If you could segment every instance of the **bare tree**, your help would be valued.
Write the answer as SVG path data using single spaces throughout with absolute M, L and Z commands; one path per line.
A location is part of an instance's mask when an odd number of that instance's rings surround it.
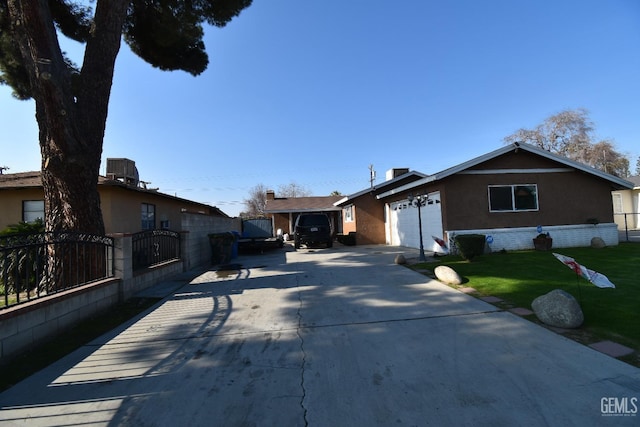
M 307 188 L 303 186 L 292 181 L 288 184 L 284 185 L 280 185 L 278 188 L 278 193 L 277 193 L 279 197 L 286 197 L 290 198 L 295 197 L 306 197 L 311 196 L 312 192 Z
M 248 198 L 244 200 L 245 207 L 245 211 L 240 216 L 247 217 L 252 217 L 263 216 L 264 214 L 267 197 L 266 195 L 267 191 L 267 187 L 263 184 L 259 184 L 254 187 L 250 189 Z
M 596 168 L 611 174 L 625 178 L 630 175 L 629 168 L 629 160 L 618 152 L 611 141 L 603 140 L 591 146 L 586 155 L 586 163 Z
M 514 133 L 504 138 L 505 143 L 524 142 L 534 145 L 551 152 L 602 170 L 613 175 L 624 177 L 629 176 L 629 161 L 621 154 L 616 151 L 613 142 L 609 140 L 596 141 L 594 134 L 594 125 L 589 116 L 588 110 L 581 108 L 573 110 L 566 110 L 549 117 L 533 129 L 527 129 L 521 128 Z

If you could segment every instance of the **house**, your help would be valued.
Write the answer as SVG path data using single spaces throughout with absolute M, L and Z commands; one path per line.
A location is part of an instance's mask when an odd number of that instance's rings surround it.
M 386 179 L 383 183 L 375 185 L 346 197 L 342 198 L 334 204 L 342 208 L 343 234 L 356 233 L 357 244 L 384 244 L 386 240 L 386 235 L 384 215 L 384 202 L 376 198 L 377 194 L 426 178 L 425 174 L 415 171 L 411 171 L 407 168 L 394 168 L 386 172 Z
M 264 212 L 272 219 L 273 226 L 274 230 L 280 230 L 284 233 L 293 234 L 295 222 L 298 216 L 302 213 L 326 213 L 330 219 L 334 233 L 338 233 L 342 231 L 342 219 L 340 216 L 342 209 L 333 204 L 342 198 L 342 196 L 325 196 L 303 197 L 277 198 L 274 191 L 270 190 L 266 193 L 267 198 Z
M 615 191 L 612 192 L 614 215 L 614 219 L 619 229 L 623 231 L 628 230 L 640 230 L 640 176 L 632 176 L 627 179 L 633 184 L 633 188 Z
M 188 214 L 228 219 L 230 217 L 216 207 L 165 194 L 153 189 L 147 189 L 138 181 L 114 174 L 107 176 L 99 176 L 98 187 L 106 233 L 131 233 L 158 228 L 183 231 L 183 221 Z M 23 221 L 29 222 L 44 217 L 44 191 L 42 186 L 40 172 L 24 172 L 11 174 L 0 174 L 0 230 L 10 225 Z
M 541 228 L 544 233 L 550 233 L 555 247 L 588 246 L 592 237 L 599 236 L 609 245 L 618 244 L 618 233 L 614 218 L 610 192 L 634 188 L 632 183 L 590 167 L 527 144 L 514 143 L 432 175 L 408 182 L 400 181 L 385 183 L 346 197 L 335 203 L 343 209 L 344 227 L 357 232 L 357 244 L 368 243 L 413 247 L 418 248 L 420 243 L 419 220 L 422 224 L 422 234 L 425 249 L 436 251 L 440 248 L 433 237 L 449 241 L 457 234 L 485 234 L 492 250 L 509 250 L 533 248 L 532 240 Z M 418 210 L 410 201 L 410 196 L 427 196 L 426 204 Z M 347 225 L 347 217 L 353 223 Z

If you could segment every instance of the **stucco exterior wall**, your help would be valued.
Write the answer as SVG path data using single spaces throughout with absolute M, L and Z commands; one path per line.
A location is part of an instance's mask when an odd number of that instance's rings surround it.
M 133 233 L 142 231 L 141 208 L 143 203 L 155 205 L 155 228 L 161 228 L 161 221 L 168 221 L 170 230 L 182 231 L 182 213 L 190 213 L 210 216 L 208 212 L 203 211 L 208 207 L 187 200 L 169 197 L 163 194 L 140 190 L 136 188 L 128 188 L 117 185 L 99 185 L 98 188 L 106 234 L 121 233 Z M 44 200 L 44 193 L 42 188 L 12 188 L 0 190 L 0 230 L 5 228 L 9 225 L 22 221 L 22 202 L 26 200 Z M 211 216 L 221 218 L 225 217 Z
M 633 190 L 627 190 L 615 191 L 612 193 L 612 197 L 619 197 L 621 202 L 621 212 L 614 212 L 614 220 L 620 230 L 635 230 L 640 229 L 640 190 L 635 189 Z M 615 208 L 615 201 L 614 203 L 614 210 Z
M 353 204 L 358 206 L 353 211 L 354 223 L 344 223 L 344 234 L 348 233 L 347 228 L 347 224 L 350 231 L 356 231 L 356 241 L 358 245 L 377 244 L 385 244 L 385 213 L 384 202 L 378 200 L 372 195 L 368 193 L 356 199 Z
M 522 151 L 518 153 L 512 152 L 480 164 L 461 173 L 450 176 L 442 180 L 443 208 L 443 224 L 445 229 L 451 230 L 472 228 L 477 229 L 487 229 L 509 227 L 522 227 L 542 225 L 561 225 L 584 224 L 595 217 L 600 223 L 613 223 L 613 209 L 611 201 L 611 188 L 609 183 L 594 176 L 566 167 L 548 159 Z M 490 185 L 512 185 L 515 184 L 536 184 L 538 193 L 538 211 L 501 212 L 489 212 L 488 189 Z
M 170 230 L 182 231 L 182 212 L 196 209 L 182 200 L 169 198 L 162 195 L 116 187 L 103 186 L 100 190 L 101 204 L 105 226 L 107 233 L 134 233 L 142 230 L 141 215 L 141 208 L 143 203 L 155 205 L 155 228 L 160 228 L 162 221 L 168 221 Z
M 21 222 L 23 218 L 22 205 L 22 201 L 35 200 L 44 200 L 44 194 L 43 189 L 31 188 L 22 189 L 0 190 L 0 230 L 5 229 L 7 226 Z

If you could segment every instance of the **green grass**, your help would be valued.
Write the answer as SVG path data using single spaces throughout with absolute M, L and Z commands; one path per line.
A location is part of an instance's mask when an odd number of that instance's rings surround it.
M 5 390 L 17 383 L 98 337 L 120 325 L 155 304 L 160 299 L 151 298 L 147 299 L 132 299 L 111 309 L 107 312 L 84 321 L 64 333 L 16 358 L 11 362 L 0 367 L 0 392 Z
M 482 295 L 490 295 L 502 298 L 508 306 L 531 308 L 531 304 L 534 299 L 555 289 L 562 289 L 573 295 L 580 302 L 586 320 L 580 330 L 590 335 L 590 340 L 609 339 L 640 351 L 640 283 L 638 279 L 640 273 L 640 245 L 635 243 L 620 243 L 622 244 L 601 249 L 583 248 L 563 248 L 545 252 L 537 251 L 499 252 L 478 256 L 470 262 L 455 256 L 437 258 L 437 265 L 448 265 L 458 272 L 466 281 L 463 285 L 474 288 Z M 575 258 L 578 263 L 607 276 L 616 285 L 615 289 L 601 289 L 582 278 L 577 278 L 574 272 L 555 258 L 552 251 Z M 414 264 L 413 268 L 435 269 L 434 263 Z

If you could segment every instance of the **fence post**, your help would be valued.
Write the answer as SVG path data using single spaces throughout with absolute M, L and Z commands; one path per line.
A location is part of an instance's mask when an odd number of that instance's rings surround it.
M 624 213 L 624 221 L 625 227 L 626 241 L 629 242 L 629 235 L 628 228 L 627 217 L 627 213 Z
M 191 252 L 190 231 L 180 231 L 180 257 L 182 261 L 183 268 L 183 272 L 188 272 L 191 268 Z
M 120 280 L 119 289 L 119 298 L 120 302 L 124 302 L 127 294 L 127 290 L 131 285 L 133 277 L 132 248 L 132 235 L 128 233 L 116 233 L 111 235 L 114 240 L 114 276 Z

